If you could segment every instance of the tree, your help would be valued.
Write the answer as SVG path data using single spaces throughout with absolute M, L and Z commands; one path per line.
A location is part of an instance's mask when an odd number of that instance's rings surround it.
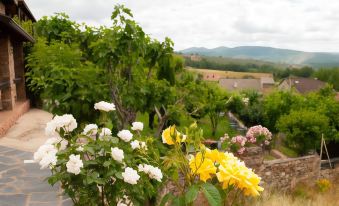
M 208 115 L 211 122 L 212 132 L 212 136 L 215 136 L 218 125 L 220 118 L 222 118 L 221 113 L 225 113 L 226 112 L 228 97 L 225 91 L 220 88 L 220 87 L 213 85 L 209 85 L 207 89 L 207 96 L 201 98 L 206 98 L 207 103 L 205 107 L 207 114 Z
M 296 111 L 291 111 L 288 115 L 284 115 L 280 117 L 276 125 L 279 132 L 286 134 L 286 142 L 288 146 L 294 149 L 301 155 L 306 154 L 309 150 L 318 148 L 320 143 L 321 135 L 326 133 L 329 129 L 329 119 L 324 115 L 320 113 L 314 111 L 306 110 L 300 110 Z
M 265 97 L 263 101 L 264 117 L 264 124 L 270 131 L 275 132 L 276 132 L 276 130 L 275 126 L 277 121 L 282 115 L 287 114 L 293 109 L 297 109 L 301 108 L 302 102 L 303 101 L 300 95 L 298 94 L 285 91 L 278 91 L 272 93 Z

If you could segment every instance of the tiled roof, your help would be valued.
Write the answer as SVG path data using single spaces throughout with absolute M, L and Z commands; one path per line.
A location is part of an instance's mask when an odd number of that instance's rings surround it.
M 317 91 L 322 88 L 326 85 L 326 83 L 316 79 L 310 78 L 295 77 L 291 77 L 286 79 L 285 78 L 286 83 L 297 90 L 299 92 L 304 94 L 305 93 L 316 91 Z

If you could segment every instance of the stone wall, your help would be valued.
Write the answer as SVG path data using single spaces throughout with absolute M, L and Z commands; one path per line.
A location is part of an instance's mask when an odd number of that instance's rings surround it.
M 245 163 L 249 167 L 253 169 L 258 175 L 262 177 L 262 180 L 264 187 L 267 187 L 283 189 L 289 189 L 294 187 L 298 182 L 310 180 L 314 181 L 318 177 L 320 170 L 320 159 L 318 155 L 313 155 L 296 158 L 279 159 L 268 161 L 263 161 L 263 153 L 261 147 L 250 147 L 244 155 L 239 156 Z
M 339 166 L 336 167 L 332 169 L 324 169 L 320 171 L 320 178 L 323 178 L 331 180 L 336 180 L 334 179 L 339 178 Z
M 244 161 L 247 167 L 251 168 L 255 171 L 260 171 L 263 164 L 264 158 L 262 150 L 262 148 L 258 147 L 248 147 L 247 149 L 246 147 L 246 152 L 242 155 L 235 155 L 237 156 Z
M 320 169 L 320 159 L 318 155 L 311 155 L 297 158 L 281 159 L 268 161 L 264 161 L 263 165 L 262 170 L 259 171 L 259 175 L 262 177 L 264 185 L 274 188 L 289 189 L 295 187 L 296 183 L 309 180 L 314 181 L 318 176 Z

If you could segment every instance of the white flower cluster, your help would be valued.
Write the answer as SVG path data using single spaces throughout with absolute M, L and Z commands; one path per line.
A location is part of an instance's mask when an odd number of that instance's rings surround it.
M 50 137 L 60 136 L 59 135 L 58 133 L 62 127 L 66 132 L 70 132 L 77 128 L 77 123 L 75 119 L 72 115 L 68 114 L 66 114 L 61 116 L 56 115 L 51 121 L 47 123 L 45 130 L 46 135 Z
M 122 130 L 118 132 L 117 136 L 121 139 L 126 142 L 128 142 L 133 138 L 133 134 L 128 130 Z
M 80 173 L 82 166 L 83 168 L 83 163 L 81 159 L 80 160 L 80 155 L 76 155 L 72 154 L 69 156 L 69 160 L 66 164 L 67 172 L 72 173 L 76 175 L 77 175 Z
M 34 162 L 39 162 L 39 164 L 41 167 L 41 169 L 46 169 L 44 168 L 55 166 L 57 161 L 57 157 L 56 155 L 57 151 L 56 147 L 52 144 L 45 144 L 41 146 L 40 146 L 36 152 L 34 154 Z
M 110 103 L 103 101 L 99 101 L 101 102 L 95 103 L 94 108 L 95 110 L 99 110 L 107 112 L 116 110 L 115 107 L 116 106 L 112 103 Z
M 133 150 L 138 149 L 142 149 L 140 148 L 147 150 L 148 150 L 146 143 L 142 141 L 135 140 L 130 143 L 130 144 Z
M 142 131 L 144 126 L 142 122 L 133 122 L 132 125 L 131 129 L 135 131 Z
M 121 163 L 122 163 L 122 162 L 124 158 L 124 151 L 118 148 L 119 147 L 113 147 L 115 148 L 111 148 L 111 155 L 113 159 Z
M 104 140 L 102 139 L 106 136 L 111 136 L 112 134 L 111 130 L 108 128 L 102 128 L 100 134 L 99 135 L 99 139 Z
M 124 171 L 123 173 L 122 171 L 122 176 L 125 182 L 131 184 L 137 184 L 137 182 L 140 178 L 140 177 L 137 172 L 137 171 L 130 167 L 126 167 Z
M 157 167 L 155 167 L 151 165 L 143 164 L 139 164 L 138 167 L 139 172 L 143 172 L 147 174 L 148 174 L 148 176 L 152 179 L 154 179 L 160 182 L 161 182 L 161 181 L 163 177 L 162 171 Z
M 58 150 L 58 151 L 66 149 L 67 145 L 68 145 L 68 141 L 67 140 L 60 137 L 54 137 L 47 139 L 45 143 L 46 144 L 50 144 L 55 146 Z
M 95 136 L 97 134 L 98 130 L 98 126 L 95 124 L 90 124 L 86 125 L 82 133 L 82 134 L 90 136 Z

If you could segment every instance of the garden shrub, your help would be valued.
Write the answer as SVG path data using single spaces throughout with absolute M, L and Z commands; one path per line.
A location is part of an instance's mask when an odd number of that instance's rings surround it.
M 315 111 L 303 110 L 297 111 L 292 111 L 288 114 L 280 117 L 275 127 L 282 133 L 286 134 L 286 142 L 289 147 L 295 149 L 299 155 L 305 155 L 308 151 L 313 150 L 319 147 L 322 134 L 326 134 L 329 129 L 329 119 L 325 115 Z

